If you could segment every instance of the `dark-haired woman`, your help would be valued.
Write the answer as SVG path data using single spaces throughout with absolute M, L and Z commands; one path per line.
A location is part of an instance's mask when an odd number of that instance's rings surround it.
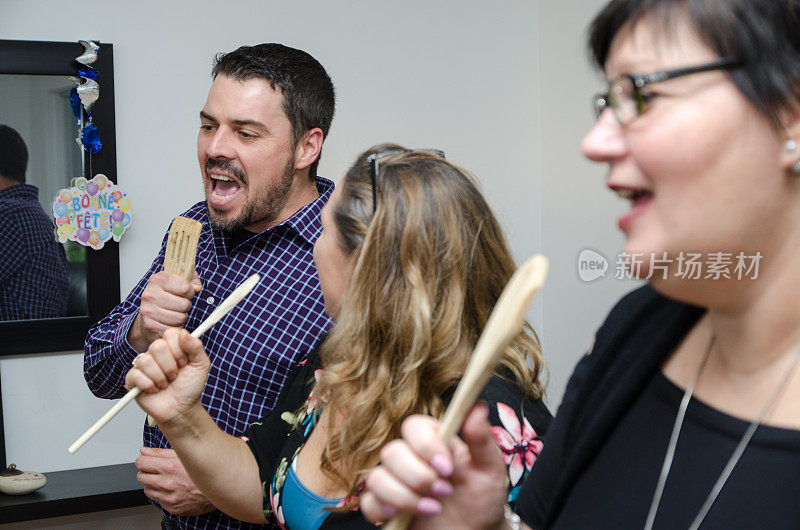
M 614 0 L 594 19 L 591 48 L 610 85 L 607 95 L 597 98 L 598 122 L 582 142 L 586 157 L 609 165 L 608 188 L 631 202 L 631 210 L 618 221 L 628 241 L 624 250 L 640 264 L 639 275 L 650 283 L 621 300 L 598 332 L 593 350 L 575 370 L 541 456 L 519 496 L 518 515 L 532 528 L 693 528 L 800 528 L 800 369 L 800 22 L 800 0 Z M 384 520 L 397 508 L 419 514 L 414 506 L 438 497 L 445 513 L 433 518 L 418 517 L 415 528 L 448 527 L 447 514 L 457 513 L 474 523 L 459 528 L 512 528 L 519 524 L 512 513 L 504 517 L 497 459 L 488 449 L 484 410 L 478 408 L 467 420 L 453 475 L 454 493 L 441 499 L 427 487 L 451 471 L 428 463 L 450 452 L 434 438 L 435 421 L 415 416 L 404 427 L 405 439 L 386 448 L 382 464 L 368 479 L 362 510 L 374 520 Z

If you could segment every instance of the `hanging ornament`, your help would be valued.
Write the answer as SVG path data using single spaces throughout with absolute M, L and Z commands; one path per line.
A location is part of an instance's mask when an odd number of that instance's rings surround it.
M 99 47 L 95 42 L 89 41 L 80 40 L 79 43 L 83 45 L 85 49 L 85 53 L 75 59 L 75 60 L 80 63 L 87 66 L 95 62 L 97 58 L 97 52 L 99 51 Z
M 78 84 L 76 88 L 77 93 L 83 106 L 87 112 L 99 97 L 99 85 L 96 80 L 98 76 L 97 72 L 94 70 L 89 68 L 79 69 L 79 74 L 80 78 L 70 78 Z
M 70 91 L 70 105 L 78 124 L 78 136 L 75 141 L 93 156 L 101 149 L 102 145 L 97 127 L 93 122 L 90 112 L 91 107 L 99 98 L 98 72 L 91 65 L 96 61 L 99 48 L 97 44 L 91 41 L 78 41 L 85 47 L 85 52 L 74 60 L 85 67 L 78 70 L 78 77 L 69 78 L 78 85 Z

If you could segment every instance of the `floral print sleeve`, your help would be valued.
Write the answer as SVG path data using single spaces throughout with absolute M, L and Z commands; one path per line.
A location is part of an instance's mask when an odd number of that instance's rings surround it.
M 513 508 L 522 484 L 529 474 L 544 445 L 543 437 L 552 418 L 548 410 L 540 400 L 534 401 L 524 395 L 519 387 L 495 375 L 479 397 L 488 404 L 492 435 L 501 451 L 503 460 L 508 468 L 507 478 L 509 491 L 508 501 Z
M 304 364 L 293 371 L 274 409 L 269 415 L 250 426 L 243 437 L 252 451 L 257 461 L 263 488 L 263 511 L 268 520 L 278 527 L 287 528 L 283 513 L 283 488 L 291 462 L 302 447 L 316 423 L 319 409 L 314 407 L 317 399 L 312 390 L 321 368 L 318 355 L 313 351 Z M 508 470 L 509 503 L 514 506 L 520 487 L 530 472 L 543 446 L 542 438 L 552 418 L 542 401 L 529 399 L 518 386 L 499 376 L 493 376 L 478 398 L 488 404 L 493 436 L 499 447 Z M 321 526 L 322 530 L 337 529 L 358 530 L 375 528 L 356 511 L 330 515 Z
M 286 454 L 288 447 L 288 438 L 294 434 L 306 435 L 311 431 L 317 415 L 310 412 L 313 407 L 308 404 L 313 400 L 313 395 L 309 395 L 314 385 L 319 359 L 315 349 L 309 356 L 292 371 L 277 401 L 274 409 L 266 416 L 250 425 L 242 437 L 253 453 L 258 465 L 263 491 L 263 511 L 267 520 L 283 524 L 279 496 L 293 453 Z M 299 434 L 295 429 L 295 425 L 301 430 Z M 299 445 L 293 449 L 299 450 Z

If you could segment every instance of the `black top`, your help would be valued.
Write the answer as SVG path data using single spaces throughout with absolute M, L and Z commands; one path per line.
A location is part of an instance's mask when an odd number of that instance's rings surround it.
M 663 298 L 648 286 L 631 293 L 616 306 L 600 330 L 592 354 L 584 358 L 575 370 L 539 461 L 520 493 L 518 510 L 525 521 L 535 529 L 548 528 L 643 528 L 683 392 L 660 373 L 659 366 L 701 316 L 702 310 Z M 800 457 L 800 431 L 760 426 L 700 528 L 800 528 Z M 741 421 L 693 399 L 688 408 L 670 474 L 654 528 L 687 528 L 698 512 L 750 422 Z
M 289 464 L 302 448 L 314 428 L 319 412 L 312 412 L 316 399 L 311 393 L 321 364 L 318 352 L 320 341 L 305 362 L 292 372 L 273 410 L 266 417 L 250 426 L 245 433 L 245 438 L 257 461 L 264 491 L 263 506 L 265 515 L 269 521 L 284 525 L 282 499 L 282 491 Z M 513 506 L 521 486 L 542 449 L 541 439 L 553 418 L 541 400 L 534 401 L 525 395 L 521 388 L 507 379 L 494 375 L 478 397 L 489 406 L 489 421 L 493 427 L 492 431 L 508 469 L 509 501 Z M 358 511 L 330 514 L 322 524 L 321 529 L 375 529 Z
M 595 528 L 599 520 L 604 528 L 642 528 L 646 519 L 683 391 L 657 371 L 642 394 L 623 417 L 596 457 L 575 484 L 556 523 L 561 528 Z M 800 457 L 800 431 L 760 426 L 705 519 L 703 528 L 800 528 Z M 671 529 L 688 528 L 699 511 L 749 424 L 720 412 L 694 399 L 687 410 L 670 473 L 653 528 Z

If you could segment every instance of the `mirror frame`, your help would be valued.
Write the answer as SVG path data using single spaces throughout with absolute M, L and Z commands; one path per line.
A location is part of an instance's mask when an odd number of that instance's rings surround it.
M 7 321 L 0 321 L 0 357 L 9 355 L 82 350 L 87 332 L 91 326 L 110 312 L 120 301 L 119 256 L 118 244 L 112 238 L 99 252 L 87 247 L 86 256 L 86 274 L 88 315 L 62 318 Z M 16 40 L 0 40 L 0 74 L 76 76 L 80 64 L 74 60 L 84 52 L 84 46 L 77 42 L 26 41 Z M 96 174 L 103 173 L 113 182 L 117 181 L 114 97 L 113 46 L 95 41 L 100 47 L 97 61 L 92 65 L 99 72 L 100 96 L 92 108 L 93 121 L 97 123 L 103 145 L 100 151 L 93 157 L 83 150 L 84 167 Z M 93 178 L 88 173 L 85 178 Z

